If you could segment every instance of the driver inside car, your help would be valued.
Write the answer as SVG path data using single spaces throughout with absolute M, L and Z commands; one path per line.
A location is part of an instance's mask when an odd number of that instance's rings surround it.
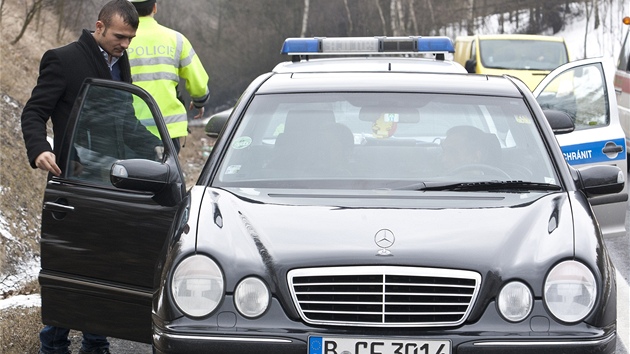
M 454 172 L 466 170 L 468 174 L 479 175 L 485 175 L 484 171 L 489 167 L 500 166 L 501 147 L 499 142 L 495 135 L 491 133 L 485 133 L 477 127 L 466 125 L 452 127 L 447 131 L 445 139 L 441 142 L 442 152 L 442 166 L 446 172 Z M 480 166 L 476 169 L 474 166 Z

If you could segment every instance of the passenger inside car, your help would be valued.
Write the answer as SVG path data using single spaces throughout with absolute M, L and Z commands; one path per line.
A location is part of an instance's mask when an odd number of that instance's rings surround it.
M 304 174 L 313 176 L 338 175 L 347 175 L 349 159 L 354 142 L 353 134 L 348 127 L 335 121 L 334 113 L 329 110 L 291 110 L 287 114 L 283 132 L 277 136 L 273 152 L 273 156 L 267 168 L 285 173 L 287 177 Z
M 499 142 L 495 135 L 491 133 L 486 133 L 478 128 L 468 125 L 461 125 L 450 128 L 447 132 L 445 139 L 441 142 L 442 152 L 442 162 L 444 170 L 449 174 L 457 174 L 466 172 L 472 174 L 483 175 L 488 169 L 497 170 L 496 166 L 501 164 L 501 147 Z
M 346 176 L 351 174 L 349 166 L 354 146 L 354 137 L 352 132 L 346 125 L 339 123 L 331 123 L 323 127 L 321 136 L 321 140 L 318 144 L 318 148 L 319 152 L 316 156 L 315 170 L 313 171 L 316 175 L 321 173 L 328 174 Z

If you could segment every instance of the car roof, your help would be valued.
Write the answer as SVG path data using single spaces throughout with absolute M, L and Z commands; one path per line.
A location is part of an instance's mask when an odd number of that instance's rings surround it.
M 295 73 L 300 72 L 383 72 L 387 71 L 396 72 L 420 72 L 443 73 L 466 73 L 465 67 L 453 61 L 428 58 L 413 57 L 367 56 L 365 57 L 323 58 L 293 62 L 288 61 L 278 64 L 273 70 L 273 72 L 282 73 L 291 72 Z
M 454 73 L 385 72 L 357 72 L 353 71 L 341 72 L 318 72 L 281 72 L 272 74 L 257 90 L 257 94 L 316 92 L 407 92 L 430 93 L 456 93 L 460 94 L 517 97 L 522 97 L 522 93 L 512 81 L 504 77 L 500 77 Z
M 456 41 L 471 40 L 475 38 L 479 38 L 481 40 L 532 40 L 543 41 L 560 42 L 564 42 L 564 38 L 556 36 L 537 35 L 525 34 L 493 34 L 483 35 L 479 35 L 469 36 L 461 36 L 456 38 Z

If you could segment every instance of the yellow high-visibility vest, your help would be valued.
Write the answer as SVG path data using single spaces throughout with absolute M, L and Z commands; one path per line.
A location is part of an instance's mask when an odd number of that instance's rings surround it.
M 177 98 L 177 86 L 180 82 L 180 78 L 185 80 L 185 86 L 196 108 L 202 107 L 209 100 L 209 92 L 208 85 L 209 77 L 188 39 L 180 33 L 176 31 L 161 25 L 151 16 L 142 16 L 136 34 L 127 50 L 130 62 L 133 83 L 141 87 L 151 94 L 157 103 L 167 125 L 171 138 L 186 136 L 188 123 L 186 109 L 183 103 Z M 159 136 L 150 114 L 146 107 L 137 109 L 136 113 L 150 131 Z

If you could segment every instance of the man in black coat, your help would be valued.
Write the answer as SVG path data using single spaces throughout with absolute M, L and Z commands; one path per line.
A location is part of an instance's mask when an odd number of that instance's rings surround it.
M 29 162 L 32 167 L 48 171 L 57 177 L 62 173 L 55 159 L 60 157 L 62 150 L 62 139 L 65 133 L 68 118 L 83 82 L 87 78 L 113 79 L 131 83 L 131 76 L 128 58 L 124 53 L 135 33 L 139 22 L 135 8 L 126 0 L 109 1 L 101 10 L 94 33 L 84 29 L 78 41 L 60 48 L 49 50 L 44 54 L 40 63 L 40 71 L 37 83 L 22 113 L 21 122 Z M 46 139 L 46 123 L 52 118 L 54 139 L 54 151 Z
M 49 50 L 44 54 L 40 63 L 38 82 L 24 108 L 21 118 L 22 129 L 29 162 L 32 167 L 44 170 L 55 176 L 60 176 L 62 172 L 58 164 L 66 155 L 69 148 L 62 146 L 67 124 L 73 105 L 83 83 L 86 78 L 112 79 L 131 83 L 131 76 L 129 62 L 125 52 L 136 32 L 139 22 L 139 18 L 134 6 L 126 0 L 113 0 L 105 4 L 98 16 L 95 31 L 84 30 L 77 41 L 60 48 Z M 69 353 L 68 329 L 51 326 L 45 326 L 40 333 L 40 353 Z M 80 353 L 109 353 L 109 344 L 106 337 L 84 332 L 82 345 Z M 48 142 L 46 124 L 52 118 L 54 138 L 54 150 Z

